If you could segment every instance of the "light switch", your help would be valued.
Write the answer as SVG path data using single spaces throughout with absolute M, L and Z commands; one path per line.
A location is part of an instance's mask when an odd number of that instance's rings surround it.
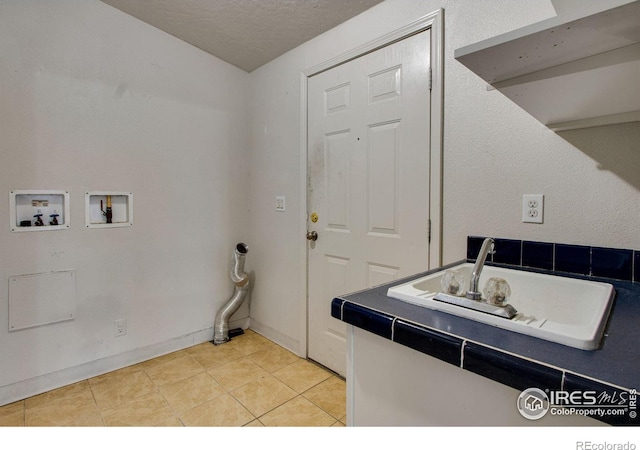
M 276 211 L 283 212 L 285 211 L 286 207 L 285 201 L 285 197 L 283 196 L 276 196 Z

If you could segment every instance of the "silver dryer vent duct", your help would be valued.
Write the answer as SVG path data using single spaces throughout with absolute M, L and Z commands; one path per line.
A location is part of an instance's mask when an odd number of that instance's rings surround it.
M 244 264 L 246 255 L 248 252 L 248 246 L 243 243 L 238 243 L 235 248 L 232 265 L 230 272 L 230 276 L 235 285 L 233 296 L 228 301 L 217 313 L 214 325 L 214 335 L 213 344 L 218 345 L 229 341 L 229 328 L 228 323 L 229 319 L 237 310 L 242 304 L 247 294 L 249 287 L 249 277 L 244 271 Z

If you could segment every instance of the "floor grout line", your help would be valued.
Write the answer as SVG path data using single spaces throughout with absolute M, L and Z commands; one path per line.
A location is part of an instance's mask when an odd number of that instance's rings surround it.
M 307 401 L 316 408 L 335 420 L 330 426 L 334 426 L 340 423 L 344 424 L 339 417 L 326 410 L 306 396 L 311 391 L 334 377 L 344 382 L 343 378 L 326 368 L 313 361 L 296 356 L 294 360 L 287 362 L 290 357 L 289 353 L 294 354 L 288 350 L 254 332 L 250 332 L 242 342 L 241 335 L 231 349 L 241 355 L 239 358 L 233 355 L 234 351 L 228 351 L 229 361 L 222 356 L 220 362 L 209 367 L 207 363 L 208 349 L 203 346 L 202 351 L 194 349 L 203 344 L 199 344 L 172 353 L 182 353 L 173 357 L 166 358 L 171 353 L 116 370 L 94 377 L 89 378 L 70 385 L 78 384 L 78 390 L 81 383 L 86 383 L 89 389 L 91 405 L 87 403 L 88 397 L 85 392 L 82 396 L 86 400 L 78 407 L 89 407 L 97 412 L 103 426 L 109 426 L 105 417 L 105 412 L 116 411 L 126 403 L 147 395 L 158 395 L 158 401 L 162 400 L 166 413 L 170 412 L 171 418 L 164 418 L 156 423 L 174 423 L 186 426 L 183 417 L 188 411 L 213 401 L 222 395 L 228 395 L 244 409 L 253 418 L 241 426 L 245 426 L 255 421 L 262 426 L 267 426 L 259 419 L 275 410 L 300 397 Z M 263 379 L 268 374 L 273 380 L 291 390 L 295 395 L 257 416 L 231 392 Z M 185 383 L 204 374 L 217 386 L 221 387 L 221 393 L 199 403 L 195 403 L 183 412 L 178 411 L 167 395 L 170 391 L 166 388 L 173 386 L 179 387 L 181 383 Z M 210 371 L 224 366 L 244 358 L 262 369 L 266 375 L 261 375 L 256 379 L 231 388 L 219 381 Z M 289 380 L 295 380 L 297 375 L 292 366 L 302 361 L 306 361 L 323 371 L 325 378 L 305 388 L 300 393 L 295 387 L 296 383 L 287 384 L 287 372 L 282 370 L 289 368 L 293 377 Z M 186 371 L 198 367 L 194 372 L 183 378 L 181 374 L 182 367 L 178 365 L 171 367 L 172 373 L 163 379 L 161 366 L 171 363 L 184 356 L 189 356 L 183 360 L 187 365 Z M 278 360 L 273 364 L 273 360 L 263 363 L 270 371 L 253 360 L 251 356 L 261 352 L 267 353 L 274 350 L 274 357 Z M 132 377 L 135 383 L 152 383 L 147 388 L 131 393 L 127 392 L 127 388 L 119 385 L 128 378 L 127 383 Z M 55 412 L 48 420 L 54 423 L 83 423 L 80 417 L 71 415 L 66 417 L 56 417 Z M 75 390 L 64 390 L 59 397 L 54 394 L 41 405 L 45 407 L 51 402 L 68 396 L 77 398 Z M 20 405 L 21 409 L 22 425 L 26 427 L 27 419 L 27 399 L 22 399 Z M 137 378 L 129 376 L 139 372 L 145 376 Z M 104 377 L 99 384 L 89 380 Z M 177 381 L 162 381 L 168 380 L 175 375 Z M 281 371 L 282 379 L 274 374 Z M 104 391 L 97 391 L 104 387 Z M 2 419 L 2 412 L 0 412 L 0 419 Z M 161 363 L 156 361 L 162 358 Z M 128 388 L 133 391 L 137 388 Z M 282 366 L 277 361 L 282 361 Z M 225 352 L 218 350 L 220 354 Z M 97 415 L 94 420 L 98 419 Z

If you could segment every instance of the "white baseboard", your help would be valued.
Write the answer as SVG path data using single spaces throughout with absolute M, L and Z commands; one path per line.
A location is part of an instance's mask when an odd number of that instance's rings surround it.
M 277 344 L 289 350 L 298 356 L 306 359 L 306 354 L 300 351 L 300 342 L 285 335 L 278 331 L 259 322 L 252 318 L 251 321 L 251 329 Z
M 71 384 L 112 371 L 135 364 L 198 344 L 209 341 L 213 339 L 213 327 L 198 331 L 163 342 L 100 359 L 76 366 L 0 387 L 0 406 L 8 404 L 64 386 Z

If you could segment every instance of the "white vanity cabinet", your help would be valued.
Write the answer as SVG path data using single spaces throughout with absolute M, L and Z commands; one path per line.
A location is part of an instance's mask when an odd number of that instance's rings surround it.
M 517 390 L 394 342 L 349 324 L 347 330 L 347 426 L 578 426 L 607 426 L 602 422 L 588 417 L 576 416 L 553 416 L 549 414 L 536 421 L 524 418 L 517 410 L 516 401 L 521 392 Z

